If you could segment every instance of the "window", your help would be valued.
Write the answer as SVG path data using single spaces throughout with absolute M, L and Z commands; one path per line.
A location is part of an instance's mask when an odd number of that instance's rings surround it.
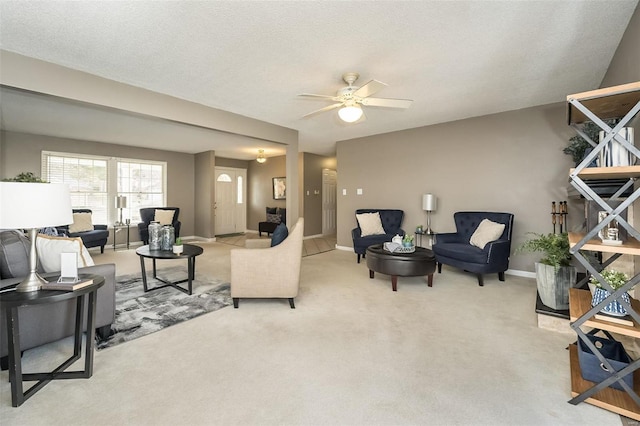
M 127 197 L 127 208 L 123 209 L 123 217 L 131 219 L 132 222 L 140 222 L 139 210 L 141 207 L 154 206 L 165 206 L 165 181 L 164 177 L 165 163 L 137 162 L 134 160 L 117 160 L 117 189 L 118 195 L 122 195 Z
M 243 177 L 238 175 L 237 180 L 237 202 L 238 204 L 242 204 L 244 203 L 243 198 L 244 200 L 243 191 Z
M 118 218 L 115 200 L 118 195 L 127 196 L 127 207 L 123 209 L 123 219 L 130 219 L 133 223 L 140 222 L 139 207 L 164 206 L 166 199 L 166 163 L 131 159 L 124 159 L 42 151 L 42 175 L 45 180 L 57 183 L 65 183 L 70 185 L 72 208 L 87 208 L 93 210 L 93 224 L 107 224 L 115 222 Z

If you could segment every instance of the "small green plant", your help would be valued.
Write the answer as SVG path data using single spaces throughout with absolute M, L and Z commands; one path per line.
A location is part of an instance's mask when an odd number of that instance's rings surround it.
M 182 245 L 182 241 L 180 237 L 178 237 L 177 239 L 176 237 L 175 244 L 176 245 Z
M 529 233 L 526 234 L 535 236 L 535 238 L 530 239 L 523 243 L 515 252 L 527 251 L 532 252 L 541 252 L 545 255 L 540 259 L 540 263 L 556 267 L 565 266 L 570 266 L 572 258 L 570 251 L 570 247 L 567 233 L 555 234 L 551 233 L 547 234 Z
M 48 183 L 48 182 L 35 175 L 34 173 L 30 172 L 22 172 L 15 177 L 13 178 L 9 178 L 3 179 L 3 181 L 8 182 L 17 182 L 38 183 Z
M 615 290 L 619 289 L 621 287 L 629 281 L 629 277 L 625 273 L 613 270 L 601 270 L 600 273 L 607 283 Z M 590 283 L 594 284 L 599 287 L 603 288 L 601 283 L 592 275 L 590 278 Z
M 405 236 L 403 238 L 403 242 L 408 243 L 412 243 L 414 240 L 414 236 L 409 234 L 405 234 Z

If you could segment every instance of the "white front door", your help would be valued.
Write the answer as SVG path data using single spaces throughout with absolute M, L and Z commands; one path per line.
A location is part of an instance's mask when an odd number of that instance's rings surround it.
M 216 167 L 215 177 L 216 181 L 215 190 L 215 203 L 214 207 L 215 221 L 215 235 L 221 235 L 234 233 L 245 232 L 246 228 L 246 169 L 240 169 L 220 167 Z
M 336 210 L 337 186 L 337 173 L 335 170 L 323 169 L 323 191 L 322 195 L 323 199 L 322 206 L 322 231 L 323 235 L 331 235 L 336 233 L 336 218 L 337 214 Z

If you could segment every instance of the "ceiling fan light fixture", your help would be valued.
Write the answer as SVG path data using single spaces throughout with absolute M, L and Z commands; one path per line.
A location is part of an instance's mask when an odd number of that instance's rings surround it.
M 262 163 L 266 162 L 266 158 L 265 157 L 263 148 L 258 150 L 258 155 L 256 160 L 258 163 Z
M 340 119 L 348 123 L 352 123 L 358 120 L 362 117 L 363 113 L 362 108 L 358 105 L 349 105 L 351 106 L 346 106 L 338 110 L 338 114 Z

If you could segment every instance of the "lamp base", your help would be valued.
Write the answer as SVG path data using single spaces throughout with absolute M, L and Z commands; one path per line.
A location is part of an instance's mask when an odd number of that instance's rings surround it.
M 38 291 L 42 286 L 42 284 L 47 282 L 34 271 L 32 271 L 28 276 L 24 278 L 22 282 L 19 283 L 16 288 L 16 292 L 29 292 Z

